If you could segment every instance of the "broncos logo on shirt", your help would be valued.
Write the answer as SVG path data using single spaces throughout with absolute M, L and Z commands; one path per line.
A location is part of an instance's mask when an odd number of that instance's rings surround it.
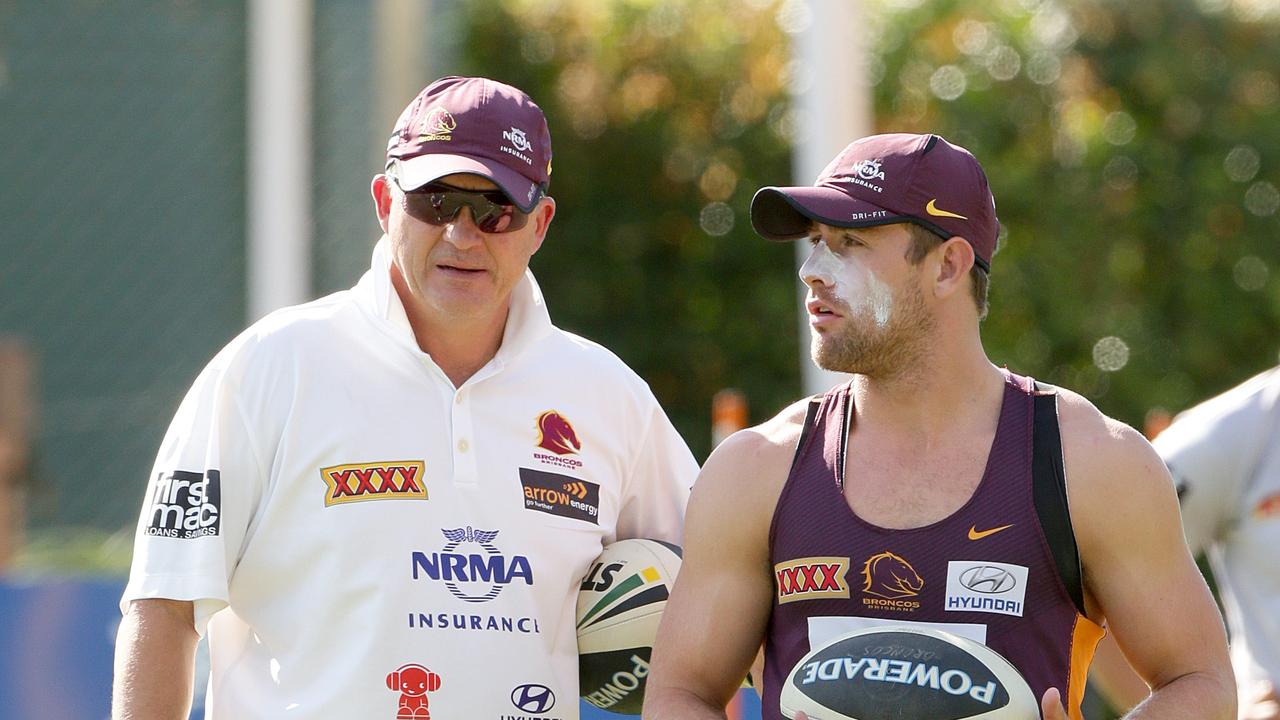
M 581 444 L 571 424 L 561 415 L 555 411 L 547 411 L 538 416 L 537 422 L 539 433 L 538 446 L 558 455 L 574 454 L 581 450 Z
M 864 565 L 863 572 L 864 582 L 863 593 L 891 599 L 916 596 L 923 587 L 924 581 L 907 560 L 888 551 L 886 551 L 868 559 Z

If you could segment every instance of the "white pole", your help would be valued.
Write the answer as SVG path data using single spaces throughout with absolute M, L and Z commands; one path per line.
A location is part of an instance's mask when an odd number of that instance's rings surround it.
M 862 3 L 858 0 L 807 0 L 811 20 L 792 39 L 792 54 L 800 75 L 793 95 L 797 134 L 793 149 L 792 165 L 794 182 L 801 185 L 812 183 L 833 157 L 851 141 L 871 133 L 874 123 L 871 89 L 866 77 L 866 39 L 860 22 Z M 812 361 L 809 352 L 810 329 L 802 301 L 799 305 L 802 379 L 805 394 L 822 393 L 849 376 L 819 369 Z M 807 245 L 796 242 L 797 270 L 807 255 Z M 804 283 L 797 281 L 801 298 L 805 291 Z
M 433 0 L 376 0 L 374 4 L 374 114 L 372 125 L 378 172 L 382 169 L 387 150 L 387 139 L 392 133 L 392 127 L 408 102 L 433 79 L 430 75 L 435 66 L 431 44 L 430 19 L 434 15 Z
M 375 139 L 375 155 L 378 171 L 382 170 L 388 138 L 399 115 L 414 97 L 434 77 L 430 75 L 438 63 L 434 62 L 430 28 L 431 18 L 436 15 L 433 0 L 377 0 L 373 5 L 375 36 L 374 49 L 375 103 L 372 125 Z
M 311 281 L 311 82 L 312 0 L 250 0 L 248 6 L 248 47 L 247 310 L 251 322 L 276 309 L 309 300 Z

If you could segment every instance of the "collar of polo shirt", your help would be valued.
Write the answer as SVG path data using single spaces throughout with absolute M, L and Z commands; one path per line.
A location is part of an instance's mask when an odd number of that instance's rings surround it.
M 495 357 L 500 364 L 505 364 L 552 332 L 553 326 L 541 291 L 531 271 L 526 269 L 523 279 L 513 288 L 508 319 L 502 343 Z M 400 342 L 409 346 L 416 352 L 421 352 L 399 296 L 395 292 L 390 276 L 391 258 L 388 238 L 384 235 L 375 246 L 371 263 L 371 272 L 361 279 L 358 288 L 362 302 L 376 318 L 384 321 L 386 329 Z

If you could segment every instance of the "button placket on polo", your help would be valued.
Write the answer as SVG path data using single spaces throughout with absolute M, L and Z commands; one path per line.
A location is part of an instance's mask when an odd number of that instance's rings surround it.
M 463 485 L 474 485 L 478 483 L 478 473 L 472 413 L 474 390 L 465 386 L 454 392 L 452 401 L 449 406 L 451 413 L 451 428 L 453 464 L 453 483 Z

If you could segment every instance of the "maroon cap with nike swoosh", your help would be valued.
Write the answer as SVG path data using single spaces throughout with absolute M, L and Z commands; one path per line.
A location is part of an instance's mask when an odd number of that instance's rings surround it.
M 758 234 L 770 240 L 793 240 L 807 235 L 811 222 L 851 228 L 909 222 L 921 225 L 943 237 L 964 237 L 975 250 L 976 264 L 988 272 L 999 229 L 994 200 L 982 167 L 970 152 L 936 135 L 886 134 L 864 137 L 848 145 L 823 171 L 812 186 L 761 188 L 753 198 L 750 211 L 752 224 Z

